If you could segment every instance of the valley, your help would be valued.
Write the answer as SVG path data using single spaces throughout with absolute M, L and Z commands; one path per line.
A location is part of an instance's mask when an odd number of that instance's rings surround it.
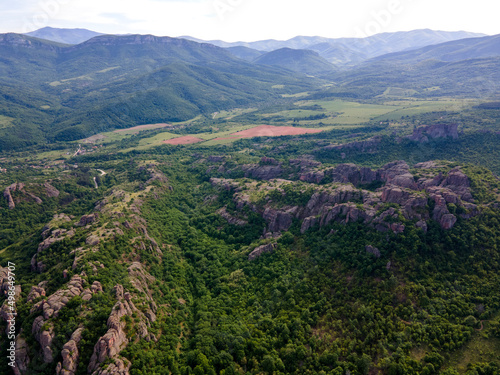
M 74 30 L 43 29 L 31 36 L 5 33 L 0 36 L 0 308 L 0 349 L 6 353 L 11 342 L 2 332 L 14 332 L 14 363 L 0 360 L 0 373 L 20 375 L 145 375 L 324 374 L 333 375 L 497 375 L 500 370 L 500 104 L 498 37 L 426 31 L 388 34 L 369 39 L 363 48 L 358 40 L 331 40 L 305 37 L 247 45 L 207 44 L 191 40 L 147 35 L 105 35 Z M 15 286 L 9 276 L 9 264 L 15 264 Z M 393 40 L 380 56 L 381 40 Z M 17 313 L 15 324 L 9 318 L 11 310 Z

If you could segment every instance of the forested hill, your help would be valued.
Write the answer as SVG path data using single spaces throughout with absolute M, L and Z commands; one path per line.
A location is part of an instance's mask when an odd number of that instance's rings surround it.
M 499 372 L 500 322 L 500 251 L 500 184 L 497 176 L 480 166 L 442 161 L 409 164 L 400 159 L 372 167 L 347 163 L 333 166 L 321 162 L 338 151 L 330 149 L 312 150 L 304 140 L 292 141 L 273 141 L 253 139 L 222 147 L 168 146 L 145 151 L 78 156 L 65 163 L 48 164 L 43 170 L 10 167 L 8 176 L 17 180 L 5 187 L 0 206 L 0 251 L 1 329 L 6 330 L 5 315 L 11 305 L 16 311 L 16 366 L 22 374 L 143 374 L 392 374 L 495 375 Z M 4 291 L 9 287 L 7 264 L 15 264 L 16 288 L 10 303 Z M 0 361 L 0 373 L 11 374 L 6 361 Z
M 9 126 L 0 128 L 0 150 L 41 142 L 79 139 L 111 128 L 123 128 L 147 123 L 188 120 L 199 115 L 280 98 L 281 94 L 307 90 L 313 82 L 310 78 L 273 67 L 256 66 L 235 57 L 222 48 L 180 39 L 142 35 L 116 36 L 99 36 L 76 46 L 64 45 L 16 34 L 2 34 L 0 38 L 0 81 L 1 85 L 0 110 Z

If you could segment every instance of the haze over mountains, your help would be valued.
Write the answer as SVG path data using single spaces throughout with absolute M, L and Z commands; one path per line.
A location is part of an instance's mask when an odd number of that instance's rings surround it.
M 204 40 L 188 36 L 182 36 L 178 38 L 191 40 L 200 43 L 208 43 L 235 51 L 235 55 L 239 57 L 245 52 L 245 57 L 251 56 L 255 58 L 264 52 L 269 52 L 283 48 L 296 49 L 306 49 L 315 51 L 331 63 L 339 65 L 349 65 L 356 64 L 368 59 L 390 53 L 409 50 L 461 39 L 486 36 L 482 34 L 462 31 L 455 32 L 437 31 L 426 29 L 404 32 L 384 33 L 364 38 L 329 38 L 318 36 L 298 36 L 285 41 L 273 40 L 266 40 L 251 42 L 227 42 L 219 40 Z M 78 44 L 101 34 L 93 31 L 82 29 L 61 29 L 46 27 L 26 34 L 27 35 L 66 44 Z M 246 50 L 239 48 L 234 50 L 234 47 L 246 47 Z
M 328 38 L 316 36 L 298 36 L 286 41 L 268 40 L 252 42 L 241 42 L 229 43 L 218 40 L 205 41 L 187 36 L 183 37 L 184 38 L 200 42 L 207 42 L 224 48 L 240 46 L 268 52 L 282 48 L 303 49 L 308 49 L 316 51 L 324 58 L 334 64 L 349 64 L 358 63 L 364 60 L 389 53 L 417 48 L 465 38 L 485 36 L 482 34 L 461 31 L 455 32 L 436 31 L 425 29 L 406 32 L 384 33 L 365 38 Z
M 26 35 L 34 37 L 53 41 L 64 44 L 79 44 L 84 42 L 94 37 L 99 36 L 104 34 L 93 31 L 85 29 L 78 28 L 72 29 L 62 29 L 49 27 L 45 27 L 28 33 Z

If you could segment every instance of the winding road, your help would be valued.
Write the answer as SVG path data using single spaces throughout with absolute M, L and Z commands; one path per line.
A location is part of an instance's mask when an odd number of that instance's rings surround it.
M 97 172 L 98 170 L 101 174 L 101 177 L 107 174 L 106 172 L 101 169 L 97 169 Z M 98 186 L 97 181 L 95 176 L 93 179 L 95 186 L 96 189 L 98 189 Z

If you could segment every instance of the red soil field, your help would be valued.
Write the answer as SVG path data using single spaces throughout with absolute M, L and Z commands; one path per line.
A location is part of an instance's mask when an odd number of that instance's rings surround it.
M 122 129 L 120 129 L 113 131 L 118 133 L 120 132 L 124 132 L 133 130 L 142 131 L 140 130 L 152 129 L 161 128 L 171 126 L 171 124 L 161 123 L 157 124 L 153 124 L 141 125 L 130 128 Z
M 163 143 L 168 144 L 175 145 L 179 145 L 192 144 L 204 141 L 204 139 L 197 138 L 192 136 L 184 136 L 182 137 L 174 138 L 169 140 L 163 141 Z
M 298 127 L 282 126 L 262 125 L 256 127 L 235 133 L 231 134 L 231 136 L 223 138 L 216 138 L 219 139 L 250 138 L 255 137 L 270 136 L 274 136 L 297 135 L 304 134 L 317 133 L 322 132 L 322 129 L 296 128 Z

